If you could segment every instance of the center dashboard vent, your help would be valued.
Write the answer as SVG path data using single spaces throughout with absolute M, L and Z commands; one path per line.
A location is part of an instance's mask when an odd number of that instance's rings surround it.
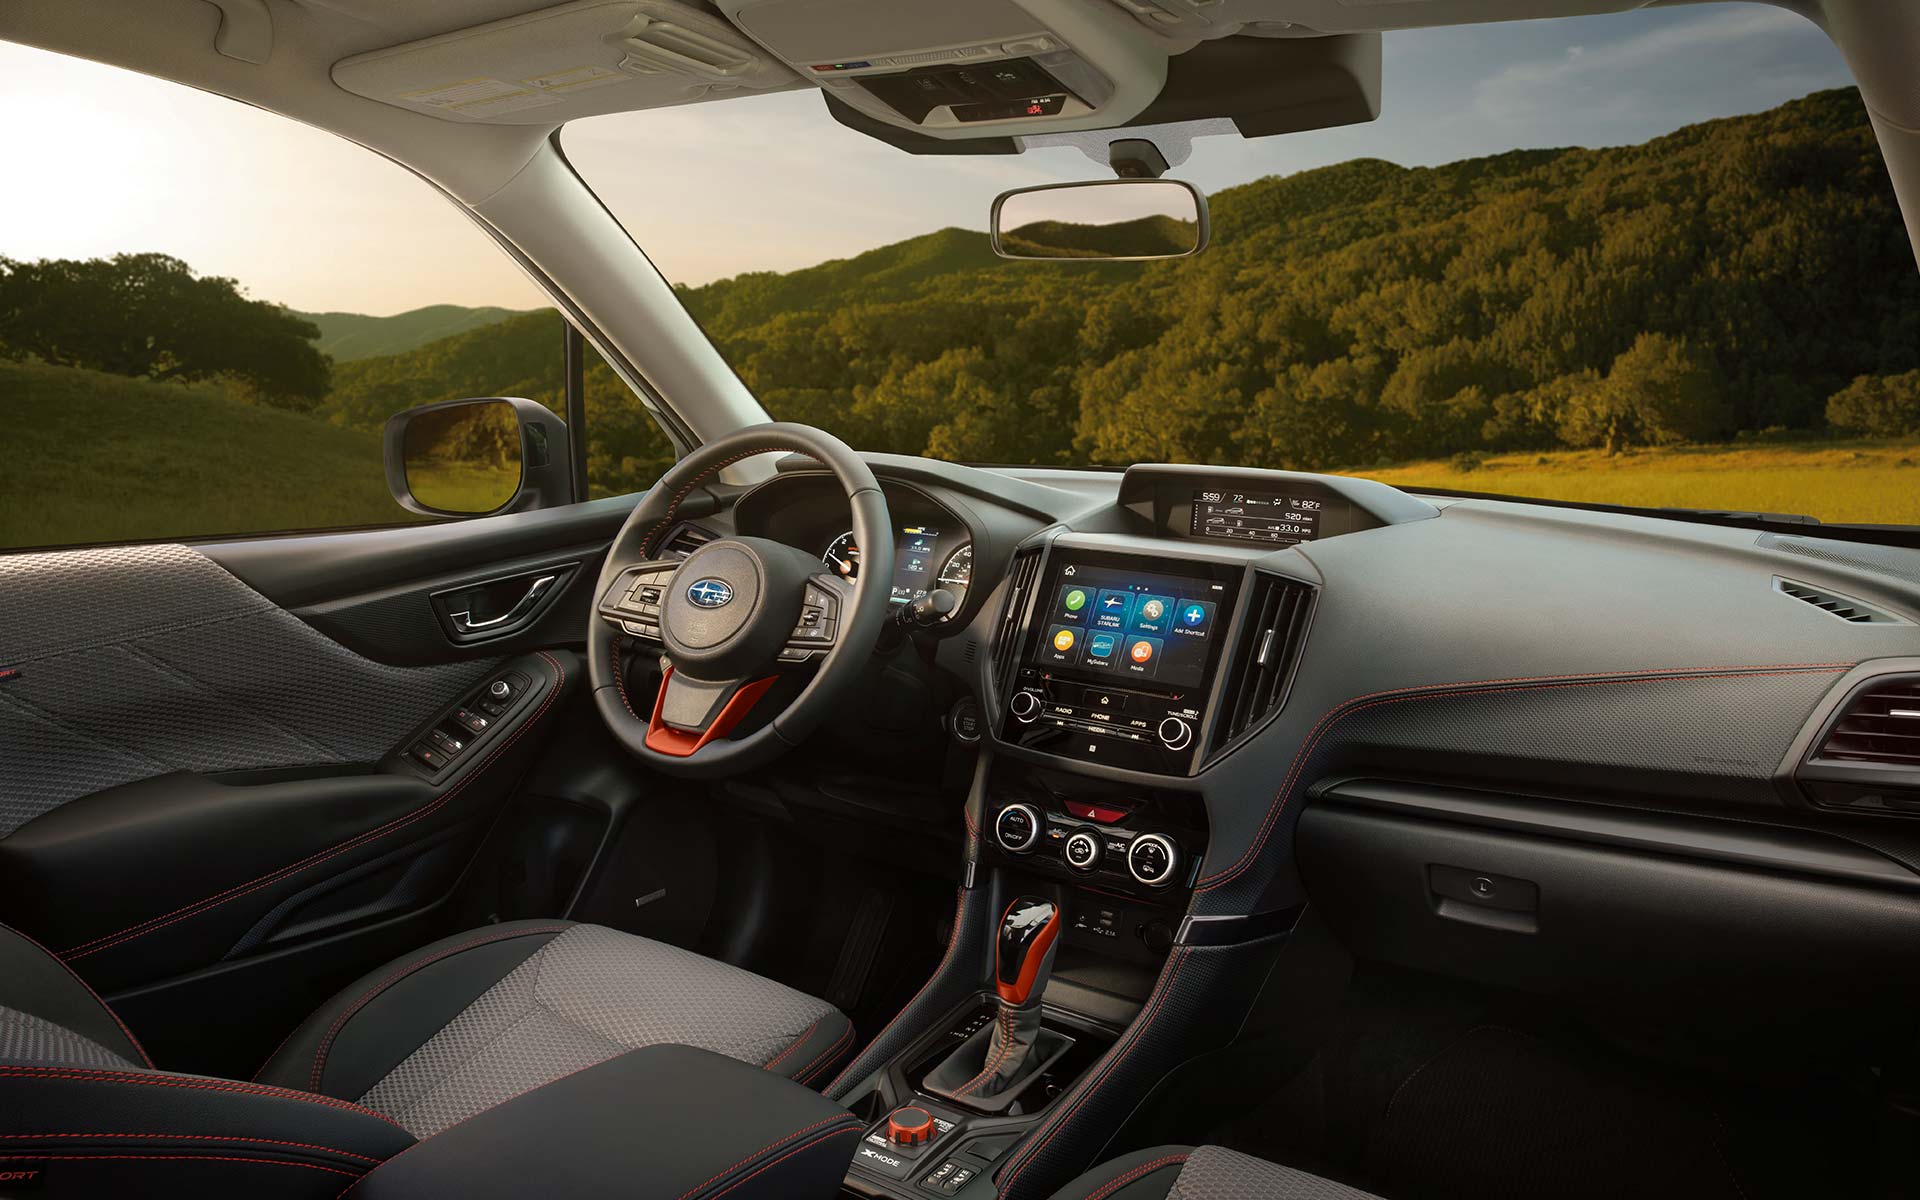
M 1304 583 L 1280 576 L 1257 574 L 1245 608 L 1250 616 L 1235 651 L 1224 697 L 1217 744 L 1226 745 L 1252 730 L 1283 708 L 1305 639 L 1317 590 Z
M 1016 551 L 1008 570 L 1008 590 L 998 623 L 992 653 L 992 668 L 994 681 L 1003 687 L 1016 653 L 1021 614 L 1038 572 L 1042 548 L 1037 546 Z
M 1848 701 L 1821 744 L 1815 758 L 1828 761 L 1877 763 L 1908 768 L 1920 768 L 1920 676 L 1892 676 L 1872 681 Z

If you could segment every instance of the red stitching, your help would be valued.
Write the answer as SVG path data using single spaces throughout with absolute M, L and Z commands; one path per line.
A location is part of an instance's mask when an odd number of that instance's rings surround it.
M 88 1082 L 123 1083 L 264 1096 L 308 1102 L 371 1116 L 397 1128 L 403 1128 L 386 1115 L 348 1101 L 273 1086 L 233 1081 L 202 1082 L 166 1075 L 149 1075 L 71 1067 L 47 1068 L 18 1065 L 0 1066 L 0 1078 L 30 1078 L 55 1079 Z
M 1107 1063 L 1095 1076 L 1087 1080 L 1071 1104 L 1053 1118 L 1046 1136 L 1029 1150 L 1021 1154 L 1017 1162 L 1011 1163 L 1003 1192 L 1010 1191 L 1014 1182 L 1065 1126 L 1067 1121 L 1119 1065 L 1144 1036 L 1154 1017 L 1171 991 L 1180 969 L 1193 951 L 1181 946 L 1170 960 L 1160 979 L 1151 1003 L 1130 1029 L 1130 1037 L 1121 1045 L 1109 1051 Z
M 231 1156 L 197 1155 L 33 1155 L 29 1156 L 0 1156 L 0 1161 L 175 1161 L 198 1162 L 232 1162 L 295 1167 L 322 1171 L 348 1177 L 357 1181 L 364 1176 L 345 1169 L 304 1162 Z
M 807 1142 L 793 1147 L 779 1156 L 711 1195 L 709 1200 L 725 1195 L 790 1158 L 840 1136 L 850 1133 L 859 1134 L 861 1127 L 856 1124 L 821 1134 Z
M 966 889 L 962 888 L 956 891 L 956 910 L 947 946 L 940 963 L 915 995 L 883 1028 L 870 1045 L 877 1045 L 906 1012 L 910 1011 L 926 993 L 945 970 L 957 944 L 965 911 Z M 844 1081 L 847 1074 L 860 1062 L 858 1056 L 823 1089 L 823 1093 L 830 1093 Z
M 970 1095 L 999 1069 L 1012 1051 L 1014 1038 L 1009 1012 L 1003 1006 L 996 1015 L 994 1027 L 1002 1035 L 997 1053 L 987 1055 L 984 1067 L 976 1076 L 951 1094 L 956 1099 Z
M 818 1017 L 783 1051 L 765 1064 L 764 1069 L 771 1070 L 795 1052 L 819 1026 L 820 1021 Z
M 1852 663 L 1826 663 L 1720 668 L 1691 668 L 1611 674 L 1597 673 L 1555 676 L 1522 677 L 1384 690 L 1353 697 L 1332 708 L 1314 726 L 1293 761 L 1280 790 L 1276 793 L 1255 840 L 1234 864 L 1200 880 L 1196 892 L 1207 892 L 1224 885 L 1245 871 L 1258 856 L 1280 815 L 1293 797 L 1293 788 L 1312 751 L 1333 725 L 1356 712 L 1382 704 L 1422 698 L 1468 694 L 1501 694 L 1518 691 L 1535 691 L 1582 686 L 1611 686 L 1653 681 L 1746 677 L 1761 678 L 1800 674 L 1833 673 L 1853 667 Z M 1538 685 L 1521 687 L 1494 687 L 1499 684 Z
M 336 1037 L 346 1022 L 392 985 L 419 969 L 476 946 L 519 937 L 551 932 L 564 932 L 569 925 L 551 925 L 494 933 L 475 938 L 413 962 L 390 975 L 364 994 L 338 1016 L 317 1047 L 310 1075 L 311 1092 L 320 1093 L 325 1060 Z
M 820 1057 L 812 1061 L 800 1072 L 793 1077 L 795 1083 L 808 1084 L 814 1075 L 824 1071 L 837 1057 L 840 1051 L 853 1042 L 855 1035 L 855 1028 L 849 1020 L 847 1027 L 840 1036 Z
M 343 1157 L 357 1159 L 376 1165 L 381 1159 L 322 1145 L 237 1135 L 195 1135 L 172 1133 L 101 1132 L 97 1133 L 60 1132 L 29 1134 L 0 1134 L 0 1140 L 144 1138 L 201 1141 L 236 1141 L 321 1151 Z
M 1163 1157 L 1141 1165 L 1107 1182 L 1088 1195 L 1084 1200 L 1103 1200 L 1123 1186 L 1168 1165 L 1181 1164 L 1187 1161 L 1188 1155 L 1180 1154 Z
M 86 942 L 65 951 L 59 956 L 71 962 L 130 941 L 282 880 L 427 817 L 454 799 L 542 718 L 565 683 L 565 671 L 557 659 L 543 651 L 538 654 L 553 668 L 557 677 L 540 706 L 529 719 L 486 757 L 469 775 L 448 792 L 411 813 L 263 877 L 112 934 Z
M 739 1161 L 683 1193 L 677 1200 L 686 1200 L 754 1160 L 825 1126 L 853 1119 L 851 1113 L 841 1112 L 801 1129 L 784 1135 L 772 1143 L 746 1156 Z M 826 1136 L 834 1136 L 841 1132 L 856 1132 L 862 1127 L 856 1124 Z
M 30 935 L 1 923 L 0 929 L 13 934 L 35 947 L 64 970 L 84 988 L 117 1025 L 148 1067 L 156 1066 L 141 1044 L 117 1014 L 77 972 L 57 955 Z
M 736 462 L 761 454 L 788 450 L 784 447 L 773 446 L 754 449 L 742 452 L 707 467 L 694 476 L 675 494 L 664 515 L 648 533 L 639 545 L 642 556 L 652 553 L 650 547 L 654 538 L 660 534 L 672 520 L 685 496 L 703 481 L 715 473 Z M 811 457 L 802 451 L 787 451 Z

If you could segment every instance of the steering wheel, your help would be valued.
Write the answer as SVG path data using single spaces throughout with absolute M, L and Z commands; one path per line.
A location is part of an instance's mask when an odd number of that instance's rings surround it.
M 887 619 L 894 550 L 888 505 L 870 468 L 849 446 L 824 431 L 801 424 L 768 422 L 705 444 L 681 460 L 646 493 L 615 538 L 600 573 L 587 641 L 589 672 L 597 708 L 614 735 L 636 756 L 664 773 L 711 777 L 759 765 L 798 745 L 860 676 Z M 688 494 L 729 465 L 766 452 L 806 454 L 831 470 L 845 491 L 862 560 L 856 582 L 827 571 L 816 555 L 771 539 L 735 536 L 706 543 L 682 561 L 658 557 Z M 777 716 L 735 740 L 728 737 L 787 669 L 816 661 L 820 668 Z M 626 690 L 625 667 L 634 654 L 653 654 L 652 642 L 664 645 L 666 670 L 650 715 L 635 709 Z

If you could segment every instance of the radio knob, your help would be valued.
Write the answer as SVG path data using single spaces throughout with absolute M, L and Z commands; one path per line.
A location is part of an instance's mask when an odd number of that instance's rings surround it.
M 1038 842 L 1044 827 L 1040 814 L 1032 806 L 1022 803 L 1015 803 L 1001 810 L 995 818 L 994 833 L 996 840 L 1004 849 L 1017 854 L 1031 850 Z
M 1166 748 L 1177 751 L 1185 748 L 1191 743 L 1193 735 L 1191 726 L 1184 719 L 1169 715 L 1158 726 L 1158 736 Z
M 1041 699 L 1038 694 L 1030 690 L 1022 690 L 1014 694 L 1009 703 L 1013 715 L 1020 721 L 1029 723 L 1035 719 L 1041 708 Z
M 1138 836 L 1128 848 L 1127 863 L 1130 874 L 1140 883 L 1154 887 L 1160 887 L 1172 882 L 1176 875 L 1179 863 L 1179 851 L 1172 841 L 1162 834 L 1151 833 Z
M 1063 846 L 1062 854 L 1067 864 L 1076 870 L 1091 871 L 1096 868 L 1101 858 L 1102 848 L 1099 837 L 1084 828 L 1070 835 Z

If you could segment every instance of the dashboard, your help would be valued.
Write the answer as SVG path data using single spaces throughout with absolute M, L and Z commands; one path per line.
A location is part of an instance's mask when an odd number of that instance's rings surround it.
M 995 864 L 1180 900 L 1183 941 L 1271 929 L 1263 920 L 1310 900 L 1356 954 L 1419 969 L 1566 992 L 1625 1011 L 1653 1000 L 1652 1019 L 1728 1034 L 1738 1012 L 1882 1011 L 1893 976 L 1920 969 L 1920 761 L 1910 751 L 1920 699 L 1920 550 L 1811 528 L 1784 531 L 1478 498 L 1423 497 L 1365 479 L 1206 466 L 1138 465 L 1123 472 L 976 468 L 874 454 L 899 539 L 895 601 L 944 587 L 963 600 L 943 623 L 908 635 L 940 688 L 951 736 L 977 753 L 976 822 Z M 733 527 L 806 548 L 843 575 L 860 570 L 837 482 L 799 459 L 737 499 Z M 845 723 L 870 746 L 902 705 L 869 701 Z M 1136 845 L 1165 852 L 1142 867 Z

